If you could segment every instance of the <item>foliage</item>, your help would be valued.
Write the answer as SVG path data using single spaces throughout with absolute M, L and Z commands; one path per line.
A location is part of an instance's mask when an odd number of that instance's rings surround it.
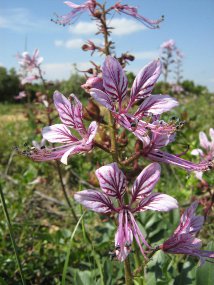
M 15 99 L 13 97 L 17 95 L 19 91 L 19 86 L 20 84 L 18 76 L 15 70 L 15 69 L 11 68 L 13 69 L 8 70 L 4 67 L 0 66 L 0 102 L 7 101 L 7 102 L 11 102 Z
M 61 284 L 62 273 L 70 238 L 75 227 L 75 222 L 68 212 L 59 188 L 59 182 L 55 174 L 56 170 L 52 163 L 36 164 L 17 155 L 13 156 L 7 175 L 4 175 L 12 149 L 16 145 L 22 146 L 26 142 L 30 143 L 34 136 L 34 130 L 29 128 L 27 120 L 23 115 L 23 105 L 0 105 L 1 121 L 1 127 L 4 137 L 0 143 L 1 159 L 1 181 L 12 221 L 17 243 L 19 247 L 21 260 L 23 261 L 24 273 L 29 284 L 50 284 L 57 285 Z M 72 284 L 124 284 L 123 273 L 123 266 L 115 260 L 111 261 L 108 252 L 113 249 L 114 227 L 106 217 L 97 215 L 96 213 L 86 212 L 83 221 L 75 234 L 71 250 L 66 281 Z M 211 121 L 214 121 L 212 109 L 214 102 L 211 94 L 192 96 L 183 99 L 185 104 L 178 108 L 173 115 L 186 120 L 186 127 L 178 133 L 178 144 L 171 146 L 173 152 L 182 152 L 182 146 L 191 142 L 190 150 L 198 146 L 198 131 L 202 130 L 207 132 Z M 206 270 L 207 266 L 197 269 L 196 262 L 193 258 L 185 258 L 181 256 L 174 257 L 156 253 L 146 267 L 146 284 L 184 284 L 182 285 L 193 284 L 200 274 L 202 269 Z M 192 197 L 197 196 L 199 200 L 202 194 L 199 183 L 193 175 L 189 176 L 182 170 L 172 167 L 162 165 L 162 176 L 156 190 L 175 196 L 181 205 L 186 205 Z M 93 159 L 91 155 L 73 157 L 66 168 L 71 175 L 67 176 L 63 173 L 70 195 L 74 192 L 88 187 L 81 183 L 87 182 L 94 183 L 93 171 L 97 162 L 101 165 L 109 162 L 107 156 L 98 150 Z M 177 226 L 179 218 L 178 210 L 168 214 L 150 213 L 140 215 L 138 222 L 141 226 L 141 230 L 149 233 L 148 240 L 152 243 L 169 236 Z M 19 284 L 19 278 L 6 224 L 2 210 L 0 210 L 0 248 L 1 284 Z M 214 237 L 213 216 L 211 214 L 201 234 L 205 244 Z M 136 270 L 135 284 L 141 284 L 141 278 L 138 270 Z M 213 173 L 204 174 L 213 185 L 214 179 Z M 50 201 L 40 195 L 41 193 L 57 200 Z M 37 184 L 30 183 L 39 177 L 43 179 Z M 76 212 L 82 213 L 81 207 L 75 204 Z M 134 256 L 131 256 L 131 264 L 134 265 Z M 81 177 L 80 182 L 74 173 Z M 186 158 L 193 159 L 188 153 Z M 144 260 L 140 258 L 141 264 Z M 147 163 L 142 159 L 143 164 Z

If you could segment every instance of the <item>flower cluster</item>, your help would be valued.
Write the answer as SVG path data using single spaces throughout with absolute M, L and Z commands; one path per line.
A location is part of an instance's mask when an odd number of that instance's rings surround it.
M 70 24 L 72 24 L 83 12 L 87 12 L 92 16 L 99 18 L 102 16 L 101 11 L 98 10 L 101 6 L 102 5 L 95 0 L 89 0 L 79 5 L 69 1 L 65 1 L 64 3 L 73 10 L 67 14 L 62 16 L 56 15 L 56 19 L 52 19 L 52 21 L 56 23 L 64 26 Z M 153 20 L 149 19 L 139 14 L 137 8 L 126 4 L 121 4 L 121 2 L 119 1 L 109 8 L 108 7 L 108 12 L 113 11 L 111 10 L 118 12 L 118 13 L 122 13 L 132 17 L 141 22 L 147 27 L 151 29 L 155 29 L 159 28 L 159 24 L 163 21 L 163 17 L 159 18 L 161 19 Z
M 71 155 L 87 152 L 91 150 L 93 146 L 93 138 L 95 137 L 97 129 L 97 124 L 94 120 L 87 129 L 85 127 L 83 123 L 83 110 L 82 105 L 75 95 L 70 95 L 69 100 L 63 95 L 57 91 L 55 91 L 54 96 L 54 103 L 59 114 L 61 120 L 63 124 L 57 124 L 43 128 L 42 134 L 44 139 L 51 143 L 59 143 L 63 145 L 50 148 L 41 148 L 43 149 L 34 148 L 29 151 L 23 153 L 28 156 L 32 159 L 36 161 L 41 161 L 56 160 L 60 159 L 62 163 L 67 164 L 68 156 L 73 156 Z M 73 129 L 79 134 L 81 138 L 78 138 L 70 132 L 69 128 Z
M 62 123 L 48 126 L 42 129 L 43 140 L 41 146 L 34 143 L 34 147 L 23 153 L 36 161 L 59 160 L 66 165 L 69 157 L 74 155 L 90 152 L 95 145 L 110 154 L 115 162 L 102 166 L 96 170 L 96 176 L 102 190 L 89 189 L 74 193 L 74 199 L 90 210 L 107 215 L 117 215 L 118 221 L 117 230 L 115 236 L 115 247 L 114 256 L 120 261 L 124 261 L 131 251 L 134 238 L 146 260 L 147 253 L 151 254 L 157 250 L 161 250 L 166 253 L 182 253 L 199 257 L 202 263 L 208 258 L 214 258 L 214 252 L 200 251 L 201 241 L 195 236 L 202 226 L 203 218 L 194 214 L 198 203 L 193 203 L 185 212 L 181 218 L 180 224 L 171 237 L 155 248 L 149 245 L 141 231 L 136 219 L 137 214 L 148 210 L 157 211 L 169 211 L 178 207 L 177 201 L 169 195 L 152 191 L 160 178 L 161 170 L 159 163 L 165 163 L 174 165 L 189 171 L 200 173 L 209 169 L 213 166 L 214 146 L 214 130 L 210 128 L 211 143 L 204 133 L 200 133 L 200 144 L 207 151 L 207 155 L 199 149 L 193 151 L 192 154 L 199 154 L 202 159 L 198 164 L 181 158 L 182 154 L 171 154 L 161 149 L 175 140 L 176 132 L 183 124 L 172 119 L 168 122 L 161 120 L 161 115 L 179 105 L 178 101 L 166 94 L 152 95 L 154 86 L 162 71 L 166 82 L 169 71 L 169 64 L 173 63 L 172 53 L 176 52 L 178 58 L 182 59 L 182 53 L 176 48 L 174 40 L 170 40 L 160 45 L 163 52 L 162 58 L 151 62 L 142 69 L 136 77 L 130 90 L 128 86 L 128 80 L 124 70 L 127 61 L 131 61 L 135 58 L 127 52 L 117 59 L 109 55 L 114 42 L 108 40 L 111 30 L 106 21 L 106 15 L 113 11 L 131 16 L 149 28 L 156 29 L 163 18 L 156 20 L 150 20 L 139 14 L 137 8 L 118 2 L 109 8 L 105 8 L 105 4 L 101 4 L 95 0 L 88 0 L 82 4 L 78 5 L 68 1 L 64 2 L 71 10 L 68 14 L 56 17 L 55 23 L 66 25 L 72 23 L 84 12 L 88 12 L 98 23 L 98 34 L 104 34 L 104 44 L 102 48 L 97 46 L 90 40 L 81 47 L 85 51 L 89 51 L 93 54 L 95 50 L 106 55 L 102 68 L 92 62 L 94 67 L 85 72 L 94 75 L 81 86 L 91 96 L 90 107 L 84 109 L 89 113 L 90 126 L 86 128 L 83 121 L 83 106 L 76 96 L 72 94 L 68 99 L 58 91 L 54 92 L 53 100 Z M 131 190 L 128 189 L 128 178 L 125 174 L 127 161 L 134 161 L 128 159 L 122 160 L 122 151 L 116 154 L 120 127 L 124 128 L 122 135 L 130 132 L 137 138 L 138 148 L 137 154 L 153 162 L 142 170 L 134 182 Z M 31 58 L 26 52 L 19 56 L 21 65 L 27 73 L 37 69 L 40 75 L 30 75 L 42 79 L 40 67 L 42 60 L 37 49 Z M 99 129 L 109 127 L 105 134 L 106 141 L 100 136 L 101 144 L 94 139 L 98 130 L 98 123 L 103 125 Z M 100 111 L 99 106 L 94 103 L 93 99 L 106 108 L 109 116 L 108 126 Z M 31 82 L 32 78 L 26 77 L 23 82 Z M 47 147 L 44 140 L 50 143 L 52 147 Z M 118 166 L 124 167 L 124 173 Z M 96 112 L 90 112 L 93 107 Z M 179 83 L 179 74 L 177 83 Z
M 160 178 L 160 165 L 157 163 L 150 164 L 142 171 L 136 179 L 132 188 L 130 196 L 131 196 L 131 201 L 127 204 L 124 197 L 126 192 L 128 194 L 126 177 L 118 167 L 117 163 L 113 163 L 97 169 L 96 174 L 103 192 L 91 189 L 80 191 L 74 195 L 75 200 L 89 209 L 99 213 L 108 214 L 112 213 L 118 215 L 118 228 L 115 237 L 115 255 L 119 261 L 124 261 L 131 250 L 131 247 L 134 237 L 143 255 L 145 256 L 145 252 L 142 246 L 142 244 L 149 248 L 150 247 L 140 230 L 134 217 L 137 212 L 144 212 L 148 210 L 159 211 L 169 211 L 178 207 L 177 202 L 175 199 L 168 195 L 160 193 L 151 193 Z
M 161 245 L 158 247 L 166 253 L 179 254 L 185 254 L 195 256 L 200 259 L 201 264 L 204 264 L 206 258 L 214 258 L 214 252 L 208 251 L 200 250 L 202 244 L 200 239 L 195 237 L 201 228 L 204 222 L 204 216 L 196 216 L 195 213 L 198 203 L 194 202 L 184 213 L 181 217 L 179 226 L 177 228 L 174 232 L 172 236 Z
M 199 135 L 200 146 L 204 149 L 204 151 L 201 149 L 200 148 L 192 150 L 191 154 L 197 156 L 199 156 L 201 160 L 207 161 L 209 162 L 213 160 L 214 158 L 214 129 L 212 128 L 210 128 L 209 132 L 211 140 L 210 142 L 204 132 L 200 132 Z M 196 177 L 200 180 L 202 180 L 203 171 L 198 171 L 194 173 L 196 174 Z
M 23 52 L 22 54 L 17 53 L 18 62 L 20 66 L 22 74 L 22 78 L 21 82 L 23 85 L 27 83 L 31 83 L 35 80 L 39 79 L 41 74 L 40 75 L 41 69 L 40 71 L 40 66 L 43 61 L 43 57 L 40 57 L 39 54 L 39 50 L 37 49 L 36 48 L 32 56 L 27 52 Z

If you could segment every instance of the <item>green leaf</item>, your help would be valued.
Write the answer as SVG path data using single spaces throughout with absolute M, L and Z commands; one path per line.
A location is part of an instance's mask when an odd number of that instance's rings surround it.
M 213 263 L 206 262 L 206 263 L 197 269 L 196 276 L 196 285 L 213 285 L 214 283 L 214 267 Z M 214 242 L 210 242 L 207 247 L 207 250 L 209 250 L 213 251 L 214 249 Z

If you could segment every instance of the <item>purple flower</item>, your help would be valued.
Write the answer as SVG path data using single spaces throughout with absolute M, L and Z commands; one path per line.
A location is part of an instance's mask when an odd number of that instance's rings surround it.
M 42 132 L 43 138 L 51 143 L 58 143 L 62 144 L 62 145 L 51 148 L 34 149 L 29 152 L 25 153 L 29 157 L 36 161 L 44 161 L 60 159 L 62 163 L 67 164 L 68 155 L 69 156 L 82 153 L 87 152 L 91 150 L 93 146 L 93 140 L 96 134 L 97 128 L 97 124 L 94 120 L 89 126 L 87 130 L 83 124 L 82 111 L 82 106 L 81 102 L 77 99 L 75 95 L 70 95 L 70 102 L 67 98 L 57 91 L 55 91 L 54 96 L 54 103 L 59 114 L 61 120 L 63 124 L 57 124 L 50 126 L 44 128 Z M 70 132 L 69 128 L 73 128 L 80 135 L 81 139 L 76 137 Z
M 20 100 L 27 97 L 27 93 L 26 95 L 25 91 L 21 91 L 20 93 L 19 91 L 19 95 L 15 96 L 14 97 L 15 100 Z
M 32 83 L 33 81 L 38 79 L 38 76 L 36 75 L 30 75 L 25 77 L 21 80 L 21 84 L 24 85 L 28 83 Z
M 169 133 L 151 132 L 148 140 L 144 142 L 142 154 L 144 157 L 157 162 L 161 162 L 174 165 L 182 168 L 188 171 L 199 171 L 203 172 L 209 170 L 213 165 L 212 161 L 202 161 L 199 163 L 195 163 L 184 159 L 180 157 L 181 155 L 182 154 L 178 155 L 171 154 L 161 150 L 159 150 L 175 140 L 175 133 L 171 134 Z M 157 122 L 153 122 L 154 126 Z M 163 121 L 162 124 L 166 124 Z
M 214 157 L 214 129 L 212 128 L 210 128 L 209 132 L 211 140 L 210 142 L 204 132 L 200 132 L 199 135 L 200 146 L 204 149 L 204 151 L 201 149 L 200 148 L 192 150 L 191 154 L 196 156 L 200 156 L 201 160 L 203 161 L 212 162 L 212 161 Z M 200 171 L 196 171 L 195 174 L 196 178 L 202 181 L 203 181 L 202 175 L 203 177 L 203 172 Z
M 163 21 L 163 16 L 162 18 L 157 20 L 153 20 L 146 18 L 138 13 L 138 11 L 136 7 L 131 6 L 127 5 L 128 4 L 123 5 L 119 2 L 118 2 L 111 8 L 113 9 L 119 13 L 122 13 L 130 16 L 140 21 L 141 22 L 147 27 L 151 29 L 155 29 L 159 28 L 159 24 Z
M 177 84 L 173 84 L 171 87 L 171 91 L 175 93 L 179 93 L 178 94 L 184 91 L 183 87 L 181 85 Z
M 153 188 L 157 183 L 160 177 L 160 165 L 157 163 L 152 163 L 143 170 L 136 179 L 131 191 L 131 200 L 129 204 L 125 204 L 124 195 L 127 190 L 127 182 L 124 174 L 118 167 L 117 163 L 112 163 L 97 169 L 96 174 L 103 192 L 91 189 L 80 191 L 74 195 L 75 200 L 87 208 L 96 212 L 106 214 L 114 213 L 118 215 L 118 228 L 115 237 L 115 253 L 119 261 L 123 261 L 131 251 L 131 245 L 134 237 L 143 255 L 145 256 L 145 254 L 142 243 L 148 247 L 150 247 L 145 239 L 138 226 L 134 216 L 138 212 L 143 212 L 147 210 L 162 211 L 168 211 L 178 207 L 177 202 L 175 199 L 165 194 L 159 193 L 152 193 Z
M 17 54 L 17 57 L 19 61 L 21 68 L 27 71 L 31 71 L 35 68 L 39 67 L 39 66 L 42 62 L 43 61 L 43 57 L 40 57 L 39 54 L 39 50 L 37 49 L 36 48 L 32 56 L 30 56 L 28 52 L 24 52 L 21 54 Z
M 161 72 L 161 64 L 160 60 L 155 60 L 143 68 L 139 73 L 135 79 L 132 87 L 129 99 L 127 99 L 128 80 L 120 64 L 115 58 L 108 56 L 105 61 L 102 69 L 103 77 L 103 87 L 92 88 L 90 93 L 93 98 L 110 110 L 118 123 L 133 133 L 141 140 L 147 142 L 148 138 L 148 128 L 153 132 L 172 132 L 176 130 L 173 125 L 150 124 L 140 120 L 143 118 L 159 115 L 178 105 L 178 102 L 174 99 L 167 95 L 151 95 L 151 92 Z M 129 111 L 133 108 L 135 104 L 143 99 L 143 101 L 133 115 Z
M 85 83 L 80 86 L 88 93 L 90 93 L 90 91 L 93 87 L 94 88 L 104 91 L 103 83 L 103 79 L 99 77 L 95 76 L 93 77 L 89 77 Z
M 214 258 L 214 252 L 200 250 L 201 246 L 201 240 L 195 237 L 195 236 L 201 228 L 204 222 L 204 218 L 201 216 L 196 216 L 195 213 L 198 203 L 194 202 L 184 213 L 181 217 L 179 226 L 177 228 L 174 232 L 172 236 L 167 240 L 159 247 L 162 251 L 166 253 L 179 254 L 185 254 L 195 256 L 199 258 L 202 265 L 205 262 L 206 258 Z
M 80 5 L 78 5 L 74 3 L 69 1 L 65 1 L 64 3 L 69 7 L 73 10 L 72 11 L 65 15 L 61 16 L 56 15 L 57 17 L 57 19 L 52 21 L 58 24 L 62 25 L 66 25 L 70 24 L 78 17 L 84 12 L 87 11 L 91 14 L 94 12 L 96 5 L 96 0 L 89 0 Z
M 172 39 L 169 40 L 164 42 L 163 42 L 161 46 L 162 49 L 166 49 L 170 51 L 173 51 L 174 50 L 176 46 L 175 45 L 175 41 Z
M 201 149 L 200 148 L 192 150 L 191 154 L 196 156 L 198 155 L 203 159 L 208 161 L 213 159 L 214 157 L 214 129 L 212 128 L 210 128 L 209 132 L 211 140 L 210 142 L 204 132 L 200 132 L 199 135 L 200 146 L 204 149 L 204 151 Z

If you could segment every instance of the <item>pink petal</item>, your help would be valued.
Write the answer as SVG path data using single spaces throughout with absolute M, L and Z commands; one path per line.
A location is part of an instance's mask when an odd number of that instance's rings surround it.
M 108 165 L 106 165 L 96 170 L 96 175 L 99 181 L 101 189 L 108 195 L 110 196 L 121 198 L 125 191 L 127 182 L 125 176 L 122 171 L 118 168 L 117 163 L 112 163 Z
M 56 91 L 54 93 L 54 103 L 59 114 L 61 121 L 67 126 L 74 128 L 80 132 L 84 133 L 86 132 L 83 124 L 82 115 L 82 104 L 73 93 L 70 97 L 70 101 L 63 95 L 60 92 Z
M 174 99 L 167 95 L 152 95 L 145 99 L 136 112 L 135 115 L 136 116 L 140 119 L 142 116 L 146 116 L 151 113 L 154 115 L 158 115 L 168 111 L 178 105 L 178 102 Z
M 191 152 L 191 154 L 196 156 L 200 155 L 203 156 L 203 151 L 200 149 L 193 149 Z
M 198 203 L 196 200 L 195 202 L 193 202 L 189 208 L 187 208 L 181 217 L 179 226 L 177 228 L 174 233 L 175 234 L 190 233 L 194 234 L 198 232 L 201 229 L 204 222 L 204 218 L 201 216 L 196 216 L 195 213 Z
M 74 194 L 74 199 L 81 204 L 87 208 L 93 211 L 101 213 L 108 213 L 114 211 L 114 207 L 111 201 L 107 195 L 98 191 L 92 190 L 84 190 Z
M 52 143 L 65 143 L 76 142 L 79 140 L 74 136 L 72 135 L 70 131 L 65 125 L 61 124 L 57 124 L 43 128 L 42 133 L 44 139 Z
M 79 5 L 74 3 L 70 1 L 65 1 L 64 4 L 65 4 L 69 7 L 73 9 L 83 8 L 86 6 L 84 5 Z
M 85 144 L 87 145 L 88 144 L 92 143 L 93 140 L 96 134 L 98 127 L 97 123 L 95 122 L 97 121 L 93 121 L 89 126 L 88 131 L 87 129 L 88 137 L 88 138 Z
M 63 164 L 67 165 L 67 161 L 69 156 L 77 154 L 79 154 L 90 151 L 92 148 L 92 144 L 85 145 L 83 141 L 79 141 L 79 142 L 73 145 L 65 152 L 61 158 L 61 160 L 60 160 Z
M 110 56 L 107 56 L 102 69 L 103 75 L 103 85 L 105 89 L 107 94 L 110 96 L 113 101 L 119 102 L 119 106 L 121 106 L 123 100 L 126 95 L 127 92 L 128 82 L 127 78 L 119 62 L 114 58 Z
M 144 168 L 143 170 L 140 174 L 136 179 L 133 186 L 132 191 L 132 202 L 136 200 L 137 199 L 141 199 L 147 195 L 150 194 L 153 189 L 157 183 L 160 177 L 161 168 L 159 164 L 157 163 L 153 163 Z
M 170 196 L 166 194 L 158 193 L 153 193 L 151 194 L 140 202 L 138 211 L 152 210 L 157 211 L 169 211 L 178 208 L 178 204 L 177 200 Z
M 112 111 L 113 109 L 114 111 L 114 106 L 110 96 L 103 92 L 103 91 L 98 89 L 92 88 L 90 91 L 90 95 L 99 103 L 108 109 Z
M 200 132 L 199 134 L 199 138 L 201 147 L 205 148 L 204 149 L 209 151 L 210 146 L 210 142 L 209 142 L 207 137 L 205 133 L 204 132 Z
M 212 128 L 210 128 L 209 133 L 212 141 L 214 144 L 214 129 Z
M 152 135 L 152 137 L 153 149 L 157 148 L 158 149 L 163 147 L 174 141 L 176 134 L 177 133 L 172 134 L 170 133 L 166 134 L 168 133 L 157 133 L 153 132 Z
M 132 104 L 137 101 L 144 98 L 150 94 L 155 84 L 161 73 L 161 64 L 160 60 L 154 60 L 154 61 L 145 66 L 138 74 L 134 81 L 131 91 L 131 99 Z

